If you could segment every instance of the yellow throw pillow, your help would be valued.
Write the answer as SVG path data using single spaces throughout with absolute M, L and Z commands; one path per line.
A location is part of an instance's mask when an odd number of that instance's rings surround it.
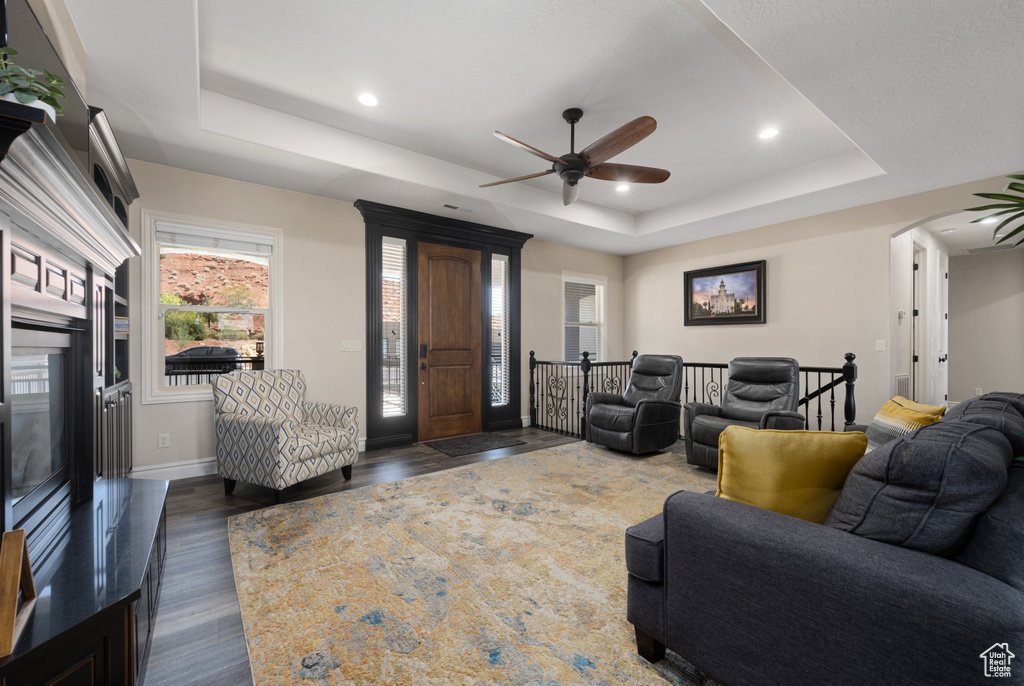
M 851 469 L 865 453 L 868 441 L 864 432 L 852 432 L 759 430 L 731 425 L 722 432 L 719 443 L 718 496 L 817 523 L 823 523 L 837 498 Z
M 868 447 L 869 452 L 890 441 L 931 423 L 939 421 L 946 408 L 942 406 L 923 405 L 897 395 L 895 398 L 884 403 L 866 430 L 869 442 Z
M 913 411 L 941 418 L 944 414 L 947 408 L 946 406 L 935 406 L 918 403 L 901 396 L 895 396 L 892 401 L 900 406 Z

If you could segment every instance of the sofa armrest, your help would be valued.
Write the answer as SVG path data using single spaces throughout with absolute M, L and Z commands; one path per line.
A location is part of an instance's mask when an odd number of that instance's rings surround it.
M 740 503 L 691 492 L 677 492 L 665 502 L 666 645 L 723 683 L 847 684 L 890 683 L 894 674 L 906 674 L 916 683 L 970 683 L 978 679 L 980 653 L 997 641 L 1024 646 L 1024 593 L 958 562 L 876 541 Z
M 354 439 L 358 433 L 357 408 L 337 404 L 313 402 L 303 402 L 303 409 L 306 422 L 317 424 L 340 427 Z
M 781 411 L 775 410 L 766 412 L 761 418 L 759 428 L 763 429 L 786 430 L 800 430 L 805 428 L 805 417 L 798 412 L 792 411 Z

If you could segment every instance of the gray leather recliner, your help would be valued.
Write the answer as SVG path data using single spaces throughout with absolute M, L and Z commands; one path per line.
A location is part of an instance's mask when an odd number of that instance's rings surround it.
M 634 359 L 630 378 L 623 395 L 599 392 L 588 393 L 586 404 L 586 440 L 614 449 L 639 454 L 654 452 L 670 446 L 678 440 L 680 425 L 680 397 L 682 385 L 682 358 L 674 355 L 640 355 Z
M 723 394 L 721 406 L 694 402 L 685 403 L 683 407 L 683 422 L 687 462 L 718 471 L 718 442 L 720 434 L 727 426 L 738 425 L 758 429 L 772 429 L 793 430 L 804 428 L 805 418 L 797 412 L 799 398 L 799 363 L 793 358 L 744 357 L 733 359 L 728 365 L 728 381 Z

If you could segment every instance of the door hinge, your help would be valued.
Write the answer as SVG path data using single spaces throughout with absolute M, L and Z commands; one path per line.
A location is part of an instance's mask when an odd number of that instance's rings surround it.
M 914 309 L 913 312 L 913 316 L 919 316 L 919 311 L 918 309 Z
M 948 320 L 948 313 L 944 313 L 944 319 Z
M 913 354 L 913 362 L 916 363 L 919 361 L 919 356 L 915 354 L 914 356 Z
M 914 263 L 913 266 L 913 270 L 915 271 L 919 270 L 919 265 L 918 263 Z

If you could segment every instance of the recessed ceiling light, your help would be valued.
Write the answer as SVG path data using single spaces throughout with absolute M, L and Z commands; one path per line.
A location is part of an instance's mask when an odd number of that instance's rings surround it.
M 378 100 L 376 96 L 368 92 L 364 92 L 358 96 L 358 101 L 365 106 L 372 107 L 378 105 Z
M 998 217 L 989 217 L 984 219 L 979 223 L 986 224 L 990 224 L 994 223 L 998 221 Z
M 774 137 L 779 134 L 779 130 L 774 128 L 766 128 L 759 133 L 758 137 L 762 139 L 769 139 Z
M 940 234 L 949 234 L 954 232 L 957 230 L 954 228 L 948 228 L 940 231 Z
M 628 191 L 630 187 L 628 184 L 621 184 L 616 187 L 616 191 L 623 192 Z

